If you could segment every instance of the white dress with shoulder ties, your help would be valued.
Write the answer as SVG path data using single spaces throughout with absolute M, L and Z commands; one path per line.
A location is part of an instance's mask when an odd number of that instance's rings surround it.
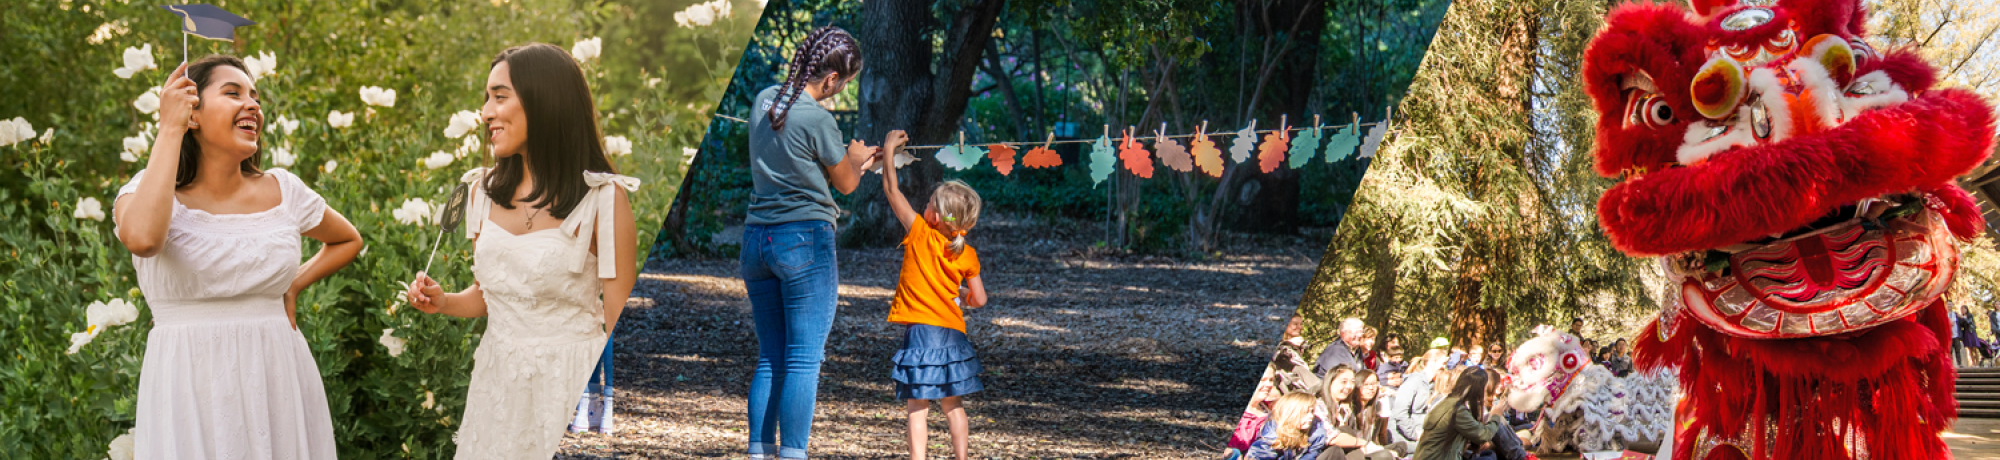
M 488 326 L 476 350 L 465 414 L 457 438 L 457 459 L 548 459 L 555 453 L 590 374 L 608 339 L 603 326 L 603 279 L 616 278 L 615 186 L 636 192 L 640 180 L 608 173 L 584 172 L 589 191 L 558 227 L 515 235 L 487 219 L 491 202 L 483 188 L 487 167 L 467 172 L 463 179 L 470 184 L 465 218 L 467 238 L 476 238 L 473 272 L 487 305 Z M 600 257 L 589 250 L 594 235 Z
M 138 284 L 153 314 L 153 326 L 148 335 L 137 395 L 135 446 L 137 459 L 335 459 L 332 425 L 318 367 L 303 336 L 289 324 L 282 297 L 296 276 L 302 257 L 301 234 L 318 226 L 327 207 L 323 199 L 288 171 L 274 169 L 266 173 L 276 178 L 283 198 L 273 209 L 248 214 L 214 214 L 185 207 L 175 198 L 166 239 L 154 257 L 133 257 Z M 143 171 L 119 191 L 119 196 L 135 193 Z

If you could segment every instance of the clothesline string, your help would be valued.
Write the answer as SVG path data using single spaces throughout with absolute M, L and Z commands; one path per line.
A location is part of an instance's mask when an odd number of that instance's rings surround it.
M 1042 143 L 1027 142 L 969 143 L 963 145 L 989 145 L 998 144 L 1021 145 L 1049 145 L 1094 143 L 1097 139 L 1073 139 L 1053 141 Z M 1195 133 L 1163 136 L 1136 136 L 1132 138 L 1136 141 L 1156 141 L 1162 138 L 1169 139 L 1183 139 L 1196 137 Z M 1319 127 L 1323 129 L 1348 127 L 1356 126 L 1356 135 L 1360 135 L 1359 128 L 1367 128 L 1385 124 L 1378 121 L 1355 124 L 1325 125 Z M 957 143 L 938 145 L 911 145 L 902 148 L 910 150 L 940 149 L 946 147 L 961 145 Z M 1261 130 L 1253 131 L 1253 136 L 1284 131 L 1295 132 L 1313 128 L 1306 126 L 1282 130 Z M 1219 131 L 1207 135 L 1211 137 L 1226 136 L 1239 136 L 1241 131 Z M 748 124 L 748 120 L 724 114 L 715 114 L 716 117 Z M 1120 136 L 1112 139 L 1121 139 L 1124 137 Z

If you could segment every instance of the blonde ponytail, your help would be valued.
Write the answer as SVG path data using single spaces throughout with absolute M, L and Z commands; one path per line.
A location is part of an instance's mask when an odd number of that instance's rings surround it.
M 965 246 L 965 232 L 976 225 L 982 202 L 977 192 L 960 180 L 951 180 L 940 184 L 934 190 L 931 197 L 931 204 L 935 207 L 942 217 L 939 227 L 951 240 L 950 250 L 953 257 L 963 253 Z

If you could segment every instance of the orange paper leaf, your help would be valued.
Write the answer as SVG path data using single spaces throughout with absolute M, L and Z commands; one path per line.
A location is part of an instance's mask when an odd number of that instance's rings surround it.
M 1028 168 L 1045 168 L 1058 166 L 1062 165 L 1062 160 L 1059 154 L 1046 146 L 1043 146 L 1032 149 L 1024 154 L 1022 161 L 1022 165 Z
M 1197 132 L 1196 136 L 1190 143 L 1190 151 L 1197 165 L 1205 173 L 1213 177 L 1220 177 L 1223 171 L 1223 165 L 1222 152 L 1216 148 L 1215 143 L 1203 132 Z
M 1123 161 L 1127 169 L 1142 178 L 1151 178 L 1154 169 L 1151 154 L 1132 138 L 1131 134 L 1128 130 L 1120 144 L 1118 154 Z
M 1015 163 L 1014 158 L 1017 150 L 1005 144 L 993 144 L 988 147 L 988 156 L 994 167 L 1004 176 L 1009 175 Z
M 1174 140 L 1163 135 L 1157 138 L 1154 145 L 1161 162 L 1176 171 L 1185 172 L 1191 171 L 1194 166 L 1192 157 L 1187 149 Z
M 1286 153 L 1289 148 L 1289 129 L 1281 129 L 1267 135 L 1264 141 L 1259 147 L 1258 158 L 1262 172 L 1267 173 L 1272 172 L 1284 163 Z

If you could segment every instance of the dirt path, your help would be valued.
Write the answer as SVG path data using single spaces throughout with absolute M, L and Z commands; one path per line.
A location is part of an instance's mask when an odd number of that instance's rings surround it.
M 1286 318 L 1290 316 L 1330 234 L 1319 228 L 1302 237 L 1232 236 L 1230 254 L 1199 261 L 1099 254 L 1089 249 L 1100 229 L 1087 223 L 1038 224 L 989 215 L 973 241 L 981 253 L 991 304 L 968 314 L 968 329 L 988 372 L 981 377 L 987 389 L 967 398 L 976 458 L 1208 458 L 1220 452 Z M 744 289 L 735 260 L 681 260 L 648 269 L 630 306 L 617 333 L 618 430 L 614 435 L 569 434 L 562 452 L 566 458 L 640 458 L 741 457 L 747 442 L 745 400 L 757 349 Z M 841 250 L 840 314 L 828 345 L 811 448 L 814 458 L 880 458 L 905 455 L 903 404 L 894 399 L 888 359 L 900 345 L 899 326 L 884 322 L 902 252 L 893 249 Z M 931 453 L 949 455 L 942 417 L 933 413 Z

